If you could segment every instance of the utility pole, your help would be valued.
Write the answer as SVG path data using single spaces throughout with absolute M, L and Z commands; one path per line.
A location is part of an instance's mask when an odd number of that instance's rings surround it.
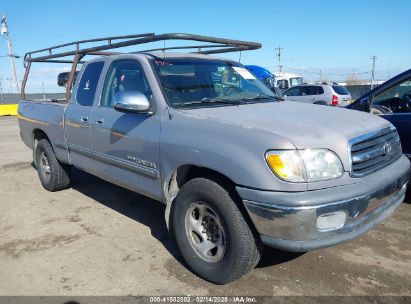
M 371 88 L 372 90 L 374 86 L 375 72 L 375 62 L 377 58 L 375 55 L 371 58 L 373 61 L 372 67 L 371 78 Z
M 45 97 L 45 90 L 44 85 L 44 81 L 42 81 L 42 85 L 43 99 L 43 100 L 47 99 Z
M 357 80 L 356 72 L 357 70 L 358 69 L 354 68 L 352 69 L 351 84 L 351 85 L 355 85 L 359 84 Z
M 2 77 L 0 77 L 0 92 L 1 102 L 4 103 L 3 93 L 2 84 Z
M 279 76 L 282 72 L 281 57 L 281 50 L 282 50 L 284 49 L 279 46 L 279 47 L 274 49 L 277 51 L 276 55 L 278 58 Z
M 15 64 L 14 60 L 15 56 L 13 52 L 11 38 L 10 39 L 10 34 L 8 30 L 6 19 L 6 16 L 3 16 L 1 20 L 1 34 L 5 36 L 7 40 L 8 44 L 9 55 L 11 63 L 14 81 L 15 83 L 16 93 L 19 93 L 19 86 L 17 77 Z
M 353 69 L 352 70 L 352 79 L 355 80 L 356 80 L 356 70 L 358 69 L 355 68 Z
M 319 83 L 323 82 L 322 81 L 322 70 L 320 70 L 319 73 Z
M 12 79 L 11 78 L 7 78 L 5 79 L 9 81 L 9 87 L 10 85 L 9 92 L 11 95 L 12 91 Z

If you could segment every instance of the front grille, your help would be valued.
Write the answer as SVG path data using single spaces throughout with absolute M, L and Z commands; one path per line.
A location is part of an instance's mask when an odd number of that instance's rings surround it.
M 400 139 L 395 127 L 389 127 L 376 132 L 369 133 L 353 139 L 349 141 L 349 146 L 351 157 L 351 176 L 356 177 L 361 177 L 376 171 L 385 167 L 400 157 L 402 154 Z

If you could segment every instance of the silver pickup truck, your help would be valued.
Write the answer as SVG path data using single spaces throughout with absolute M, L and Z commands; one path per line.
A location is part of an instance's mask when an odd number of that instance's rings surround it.
M 165 219 L 183 257 L 192 271 L 209 281 L 222 284 L 235 280 L 248 272 L 258 263 L 264 245 L 290 251 L 307 251 L 334 245 L 350 240 L 368 231 L 391 214 L 404 199 L 410 172 L 410 162 L 402 153 L 399 138 L 395 128 L 388 121 L 369 114 L 343 109 L 282 101 L 240 64 L 232 60 L 212 57 L 208 54 L 257 48 L 260 44 L 183 34 L 153 35 L 139 37 L 126 37 L 128 44 L 111 37 L 109 44 L 83 50 L 78 43 L 72 52 L 55 53 L 59 46 L 26 54 L 25 84 L 32 62 L 74 62 L 67 81 L 67 100 L 42 101 L 21 100 L 19 104 L 19 123 L 21 136 L 25 144 L 33 150 L 33 157 L 42 185 L 49 191 L 62 190 L 70 186 L 70 167 L 76 167 L 118 185 L 165 203 Z M 163 39 L 193 40 L 220 44 L 213 47 L 199 46 L 195 53 L 171 53 L 165 47 L 158 52 L 114 53 L 104 51 L 113 48 L 159 41 Z M 77 75 L 77 66 L 85 55 L 102 55 L 85 62 Z M 75 56 L 72 61 L 60 59 L 68 56 Z

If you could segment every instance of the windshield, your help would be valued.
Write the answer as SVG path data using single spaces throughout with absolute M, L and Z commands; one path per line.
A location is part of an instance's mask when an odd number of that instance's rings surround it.
M 290 78 L 290 82 L 291 86 L 295 86 L 303 83 L 303 78 L 301 77 L 297 77 L 293 78 Z
M 240 64 L 228 61 L 220 60 L 188 59 L 162 59 L 156 58 L 153 62 L 156 71 L 159 76 L 162 85 L 167 99 L 171 106 L 179 107 L 200 104 L 207 106 L 213 103 L 230 104 L 237 104 L 245 102 L 269 102 L 276 98 L 272 91 Z

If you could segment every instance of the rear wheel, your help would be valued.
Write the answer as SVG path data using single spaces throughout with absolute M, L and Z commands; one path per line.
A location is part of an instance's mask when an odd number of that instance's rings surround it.
M 254 234 L 232 196 L 218 181 L 202 178 L 196 178 L 183 185 L 178 194 L 174 203 L 172 221 L 175 238 L 179 249 L 183 257 L 192 271 L 201 277 L 214 283 L 221 284 L 228 283 L 241 277 L 255 267 L 259 260 L 262 252 L 262 246 L 259 239 Z
M 49 191 L 56 191 L 65 189 L 69 187 L 70 183 L 70 167 L 60 163 L 57 159 L 55 155 L 54 151 L 51 145 L 48 140 L 43 139 L 38 142 L 35 152 L 36 161 L 36 165 L 39 177 L 43 187 Z

